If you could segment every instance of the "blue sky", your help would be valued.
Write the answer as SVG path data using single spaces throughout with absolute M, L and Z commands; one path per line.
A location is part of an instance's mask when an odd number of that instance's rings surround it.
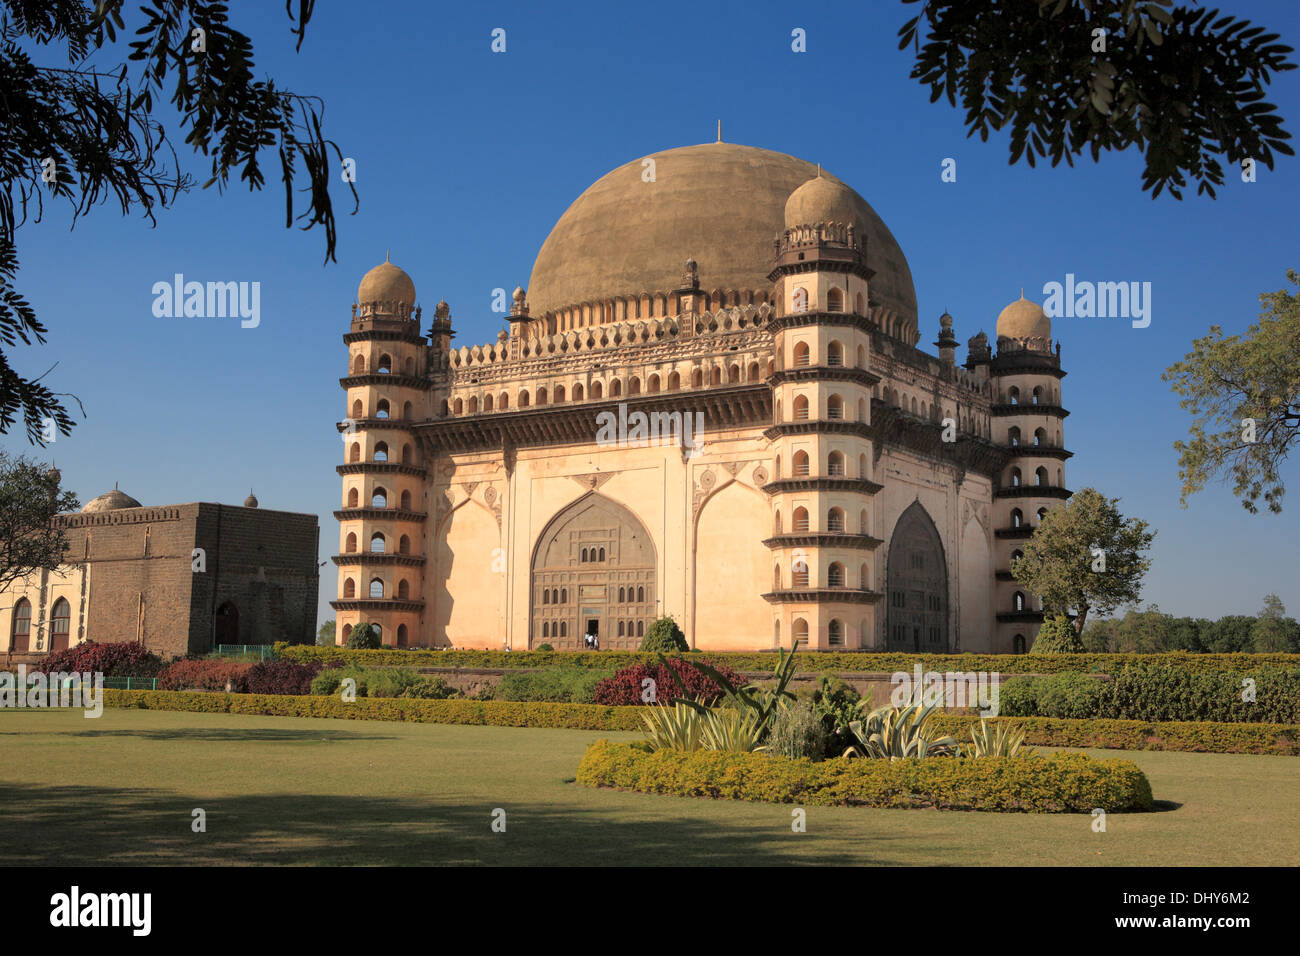
M 341 444 L 333 424 L 344 416 L 344 334 L 358 279 L 386 253 L 413 276 L 422 303 L 450 302 L 459 345 L 490 342 L 503 322 L 490 310 L 492 290 L 526 284 L 537 251 L 556 220 L 581 191 L 610 169 L 647 153 L 713 140 L 719 118 L 725 140 L 791 153 L 821 164 L 857 189 L 891 227 L 912 267 L 927 350 L 946 308 L 962 345 L 1021 292 L 1041 299 L 1044 282 L 1080 279 L 1152 283 L 1152 323 L 1142 330 L 1121 319 L 1057 319 L 1053 332 L 1063 345 L 1068 485 L 1097 487 L 1159 530 L 1143 597 L 1171 613 L 1213 617 L 1257 611 L 1270 591 L 1300 614 L 1295 541 L 1300 537 L 1300 463 L 1285 467 L 1293 492 L 1283 516 L 1247 514 L 1223 486 L 1211 486 L 1180 510 L 1174 442 L 1190 424 L 1160 373 L 1213 324 L 1241 332 L 1259 316 L 1258 294 L 1283 288 L 1287 267 L 1298 268 L 1299 164 L 1287 156 L 1248 185 L 1231 174 L 1218 199 L 1151 200 L 1140 188 L 1141 158 L 1134 152 L 1052 169 L 1007 165 L 1006 137 L 967 139 L 961 115 L 908 77 L 911 53 L 897 51 L 896 30 L 915 8 L 893 0 L 796 7 L 776 3 L 435 5 L 423 3 L 320 4 L 298 55 L 280 3 L 233 2 L 232 21 L 255 39 L 259 68 L 287 88 L 324 97 L 326 131 L 356 163 L 360 211 L 340 218 L 338 263 L 323 267 L 323 233 L 283 229 L 283 197 L 269 156 L 267 192 L 195 190 L 160 215 L 157 228 L 104 206 L 69 230 L 70 214 L 58 205 L 19 232 L 20 285 L 51 330 L 46 346 L 13 351 L 18 369 L 33 375 L 58 362 L 47 381 L 84 401 L 88 416 L 44 453 L 9 435 L 3 446 L 53 459 L 83 501 L 118 484 L 146 505 L 202 500 L 238 504 L 252 486 L 264 507 L 319 514 L 323 562 L 336 551 Z M 191 279 L 261 282 L 261 325 L 243 330 L 237 320 L 155 318 L 151 287 L 179 272 Z M 1293 46 L 1300 38 L 1300 4 L 1280 1 L 1216 4 L 1278 32 Z M 1300 128 L 1300 70 L 1278 76 L 1269 94 L 1295 134 Z M 330 619 L 337 569 L 323 567 L 319 618 Z M 506 29 L 506 53 L 490 52 L 491 30 Z M 791 52 L 791 30 L 807 32 L 807 53 Z M 944 158 L 957 161 L 957 183 L 940 181 Z M 187 153 L 183 165 L 202 182 L 207 167 Z

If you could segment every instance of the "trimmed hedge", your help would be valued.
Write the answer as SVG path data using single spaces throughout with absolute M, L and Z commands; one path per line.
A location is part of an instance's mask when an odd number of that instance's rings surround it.
M 1151 663 L 1196 673 L 1249 671 L 1266 664 L 1300 668 L 1300 654 L 1205 654 L 1178 651 L 1159 654 L 1089 654 L 1031 655 L 804 652 L 798 653 L 798 672 L 910 672 L 918 662 L 925 671 L 994 671 L 1004 674 L 1075 672 L 1112 674 L 1127 664 Z M 560 666 L 617 669 L 656 660 L 655 654 L 626 651 L 586 652 L 387 649 L 357 651 L 342 648 L 279 643 L 274 646 L 279 658 L 303 662 L 335 660 L 369 666 L 426 666 L 479 668 L 546 667 Z M 720 662 L 738 671 L 771 673 L 777 662 L 776 652 L 694 652 L 684 656 Z
M 1160 722 L 1121 719 L 1009 718 L 993 718 L 989 723 L 1005 722 L 1024 729 L 1026 733 L 1025 743 L 1034 746 L 1081 747 L 1138 751 L 1142 750 L 1300 756 L 1300 726 L 1293 724 L 1192 721 Z M 928 720 L 936 732 L 953 736 L 960 742 L 970 742 L 969 728 L 979 717 L 935 713 Z
M 1150 810 L 1153 800 L 1148 779 L 1131 760 L 1099 759 L 1072 752 L 1030 757 L 936 758 L 921 760 L 835 759 L 818 762 L 752 753 L 649 751 L 634 745 L 600 741 L 588 747 L 576 773 L 578 784 L 650 793 L 817 806 L 856 806 L 1055 813 L 1069 812 L 1088 813 L 1098 807 L 1110 812 Z
M 1154 721 L 1201 721 L 1300 724 L 1300 668 L 1269 665 L 1216 672 L 1194 672 L 1153 663 L 1128 664 L 1106 680 L 1075 672 L 1035 677 L 1012 677 L 1000 686 L 1000 714 L 1007 717 L 1034 716 L 1083 719 L 1108 718 Z M 1254 701 L 1242 701 L 1246 677 L 1253 681 Z
M 195 712 L 330 718 L 515 727 L 541 727 L 609 731 L 635 731 L 644 728 L 638 715 L 643 708 L 543 702 L 478 701 L 465 699 L 433 700 L 405 698 L 361 698 L 349 703 L 338 697 L 175 692 L 171 691 L 125 691 L 104 689 L 105 705 L 113 707 Z
M 105 706 L 159 710 L 419 722 L 432 723 L 641 732 L 643 707 L 540 702 L 479 701 L 466 699 L 361 698 L 348 704 L 336 696 L 292 696 L 104 689 Z M 1025 743 L 1032 746 L 1088 747 L 1102 749 L 1145 750 L 1300 756 L 1300 725 L 1193 722 L 1149 722 L 1130 720 L 1075 720 L 1044 718 L 995 718 L 1013 723 L 1027 731 Z M 936 713 L 929 718 L 937 732 L 968 741 L 970 727 L 979 721 L 977 716 Z

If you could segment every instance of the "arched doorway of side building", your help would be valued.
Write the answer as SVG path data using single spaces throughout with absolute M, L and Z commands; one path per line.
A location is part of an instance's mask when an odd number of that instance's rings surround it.
M 217 608 L 214 621 L 214 645 L 235 644 L 240 643 L 239 616 L 238 608 L 233 601 L 226 601 Z

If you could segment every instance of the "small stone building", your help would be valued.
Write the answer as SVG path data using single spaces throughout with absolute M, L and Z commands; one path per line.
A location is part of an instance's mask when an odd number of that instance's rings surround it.
M 252 494 L 241 507 L 211 503 L 194 503 L 148 507 L 116 489 L 89 501 L 80 513 L 59 516 L 68 538 L 67 564 L 57 571 L 36 573 L 11 585 L 0 596 L 3 646 L 13 655 L 40 654 L 92 640 L 101 643 L 135 641 L 164 658 L 208 652 L 218 644 L 268 644 L 276 641 L 313 642 L 318 598 L 318 516 L 260 509 Z

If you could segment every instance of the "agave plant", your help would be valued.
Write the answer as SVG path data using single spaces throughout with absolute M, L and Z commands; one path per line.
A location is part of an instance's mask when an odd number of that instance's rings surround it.
M 776 685 L 772 688 L 764 687 L 756 683 L 750 683 L 738 688 L 729 679 L 712 667 L 701 662 L 687 660 L 688 664 L 708 676 L 723 691 L 725 705 L 739 711 L 749 711 L 754 713 L 761 738 L 766 735 L 776 715 L 778 707 L 783 701 L 795 699 L 795 695 L 787 689 L 794 673 L 795 659 L 795 644 L 788 657 L 782 648 L 772 674 Z M 678 698 L 673 703 L 681 702 L 702 713 L 708 711 L 708 707 L 697 701 L 689 701 Z M 669 668 L 670 675 L 680 688 L 681 682 Z
M 896 760 L 910 758 L 921 759 L 932 756 L 953 756 L 960 750 L 957 741 L 950 736 L 939 737 L 926 730 L 925 725 L 936 705 L 922 706 L 918 700 L 902 708 L 886 706 L 871 710 L 864 719 L 852 720 L 848 728 L 858 743 L 846 749 L 844 756 Z M 865 700 L 858 706 L 864 710 Z
M 981 719 L 978 728 L 973 724 L 970 729 L 972 745 L 962 747 L 961 756 L 1033 756 L 1037 752 L 1031 748 L 1021 746 L 1027 733 L 1024 729 L 1001 724 L 990 726 L 987 720 Z
M 688 752 L 696 751 L 701 748 L 703 716 L 692 706 L 693 702 L 678 700 L 670 707 L 647 707 L 640 715 L 647 728 L 650 748 Z
M 700 735 L 703 749 L 707 750 L 740 753 L 761 751 L 768 749 L 762 745 L 764 728 L 756 711 L 746 709 L 742 710 L 732 707 L 720 707 L 706 711 L 700 724 Z

